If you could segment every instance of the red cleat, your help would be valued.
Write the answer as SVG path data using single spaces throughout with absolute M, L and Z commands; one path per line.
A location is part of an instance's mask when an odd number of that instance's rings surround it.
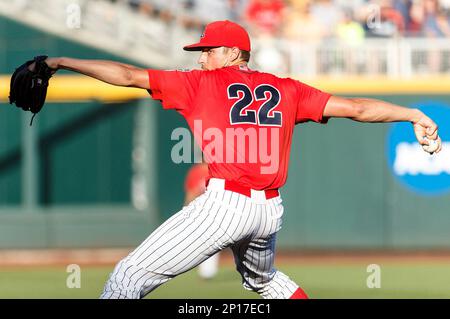
M 300 288 L 299 287 L 289 299 L 309 299 L 306 293 Z

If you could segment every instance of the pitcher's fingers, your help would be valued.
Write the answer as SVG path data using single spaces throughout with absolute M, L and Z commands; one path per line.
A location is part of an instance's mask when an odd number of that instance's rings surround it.
M 428 141 L 427 136 L 422 136 L 418 135 L 417 138 L 418 140 L 420 145 L 429 145 L 429 139 Z
M 427 138 L 433 140 L 437 140 L 438 136 L 438 131 L 436 130 L 435 129 L 434 133 L 430 134 L 427 133 Z
M 426 129 L 424 127 L 420 126 L 415 126 L 414 129 L 414 133 L 416 137 L 416 138 L 420 145 L 424 145 L 425 144 L 424 142 L 426 135 Z
M 438 126 L 434 123 L 432 123 L 429 127 L 428 125 L 426 132 L 427 136 L 429 136 L 433 138 L 431 139 L 436 139 L 438 128 Z

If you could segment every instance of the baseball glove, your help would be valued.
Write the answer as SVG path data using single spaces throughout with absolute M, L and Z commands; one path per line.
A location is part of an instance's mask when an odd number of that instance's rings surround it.
M 17 107 L 21 108 L 25 111 L 31 111 L 33 114 L 30 124 L 31 126 L 35 115 L 40 112 L 45 102 L 49 80 L 56 70 L 50 68 L 45 62 L 48 56 L 36 56 L 33 60 L 27 61 L 16 69 L 11 78 L 10 85 L 10 91 L 9 100 L 10 104 L 14 103 Z

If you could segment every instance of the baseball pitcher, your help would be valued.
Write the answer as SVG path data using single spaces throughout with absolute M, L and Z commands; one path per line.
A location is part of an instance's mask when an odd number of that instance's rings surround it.
M 440 152 L 441 146 L 437 125 L 418 109 L 412 109 L 373 99 L 336 97 L 295 80 L 253 70 L 248 67 L 251 49 L 250 37 L 243 27 L 230 21 L 217 21 L 207 25 L 198 43 L 183 47 L 188 51 L 198 51 L 201 70 L 181 71 L 148 70 L 117 62 L 100 60 L 83 60 L 63 57 L 47 58 L 45 62 L 53 73 L 60 69 L 71 70 L 114 85 L 147 89 L 152 98 L 161 101 L 163 109 L 174 109 L 184 116 L 204 154 L 209 172 L 206 191 L 156 229 L 143 243 L 117 264 L 105 285 L 100 298 L 142 298 L 167 281 L 195 267 L 216 253 L 228 247 L 232 249 L 237 270 L 241 275 L 244 288 L 256 292 L 263 298 L 307 298 L 307 294 L 287 275 L 274 268 L 275 242 L 282 223 L 283 205 L 279 190 L 286 182 L 290 147 L 295 125 L 310 121 L 324 124 L 331 118 L 346 118 L 361 122 L 383 122 L 410 121 L 419 143 L 424 146 L 436 145 L 425 149 L 429 152 Z

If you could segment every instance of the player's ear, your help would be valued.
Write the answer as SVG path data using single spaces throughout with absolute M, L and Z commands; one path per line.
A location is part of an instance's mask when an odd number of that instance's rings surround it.
M 240 49 L 236 47 L 232 47 L 234 48 L 231 48 L 231 60 L 234 61 L 238 59 L 240 55 Z

